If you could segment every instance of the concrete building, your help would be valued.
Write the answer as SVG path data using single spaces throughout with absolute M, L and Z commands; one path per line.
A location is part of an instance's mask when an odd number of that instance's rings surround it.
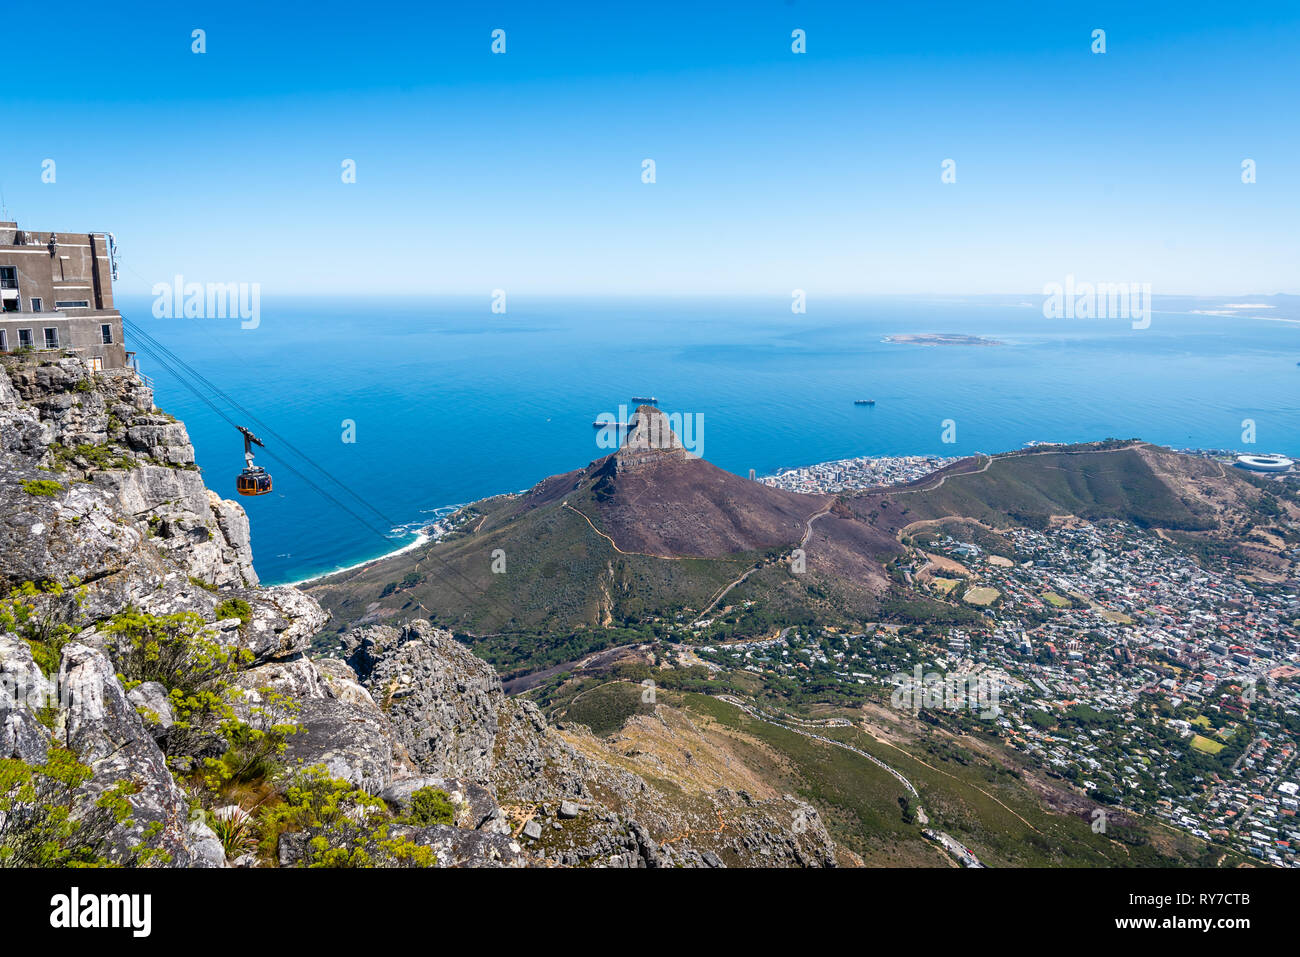
M 113 303 L 111 238 L 105 233 L 84 234 L 25 231 L 13 222 L 0 222 L 0 352 L 55 350 L 76 352 L 94 369 L 117 369 L 127 366 L 121 318 Z

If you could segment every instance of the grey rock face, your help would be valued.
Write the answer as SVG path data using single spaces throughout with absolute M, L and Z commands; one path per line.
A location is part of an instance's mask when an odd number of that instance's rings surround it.
M 262 705 L 270 694 L 281 695 L 300 701 L 334 697 L 327 683 L 312 662 L 303 656 L 286 661 L 273 661 L 251 667 L 238 673 L 231 683 L 243 692 L 242 700 L 244 704 Z
M 424 846 L 430 847 L 436 854 L 439 867 L 513 867 L 530 866 L 534 863 L 524 852 L 519 843 L 508 836 L 483 830 L 472 830 L 441 825 L 415 829 L 398 829 L 396 833 Z
M 330 699 L 309 699 L 301 702 L 301 709 L 296 720 L 302 730 L 288 738 L 286 758 L 290 766 L 300 763 L 304 766 L 324 765 L 331 776 L 350 781 L 373 794 L 382 791 L 391 780 L 394 760 L 391 729 L 383 715 L 377 711 Z
M 313 665 L 332 695 L 339 700 L 362 707 L 377 707 L 370 693 L 361 685 L 355 672 L 344 662 L 338 659 L 326 658 L 313 661 Z
M 479 780 L 486 779 L 492 766 L 498 712 L 504 697 L 496 672 L 446 632 L 436 629 L 424 621 L 414 621 L 400 630 L 377 625 L 351 633 L 344 639 L 349 661 L 382 711 L 388 715 L 398 744 L 416 767 L 428 773 Z
M 16 758 L 32 765 L 44 761 L 50 741 L 50 732 L 38 721 L 37 710 L 54 699 L 54 688 L 35 663 L 30 648 L 26 642 L 12 635 L 0 633 L 0 758 Z
M 126 432 L 127 441 L 132 449 L 146 454 L 169 465 L 189 465 L 195 463 L 194 452 L 184 425 L 161 416 L 140 416 Z
M 255 585 L 245 517 L 240 506 L 210 494 L 193 464 L 194 453 L 184 426 L 154 409 L 152 393 L 132 373 L 90 375 L 78 359 L 6 361 L 0 371 L 0 470 L 8 480 L 0 483 L 0 551 L 7 559 L 0 568 L 0 585 L 40 580 L 101 582 L 116 602 L 157 572 L 160 561 L 217 586 Z M 57 481 L 62 486 L 54 496 L 34 496 L 20 488 L 23 479 Z
M 166 689 L 159 682 L 144 682 L 128 692 L 128 699 L 141 715 L 144 723 L 156 740 L 165 740 L 167 731 L 174 725 L 174 713 Z
M 550 728 L 542 714 L 532 702 L 520 699 L 509 699 L 502 708 L 492 780 L 498 793 L 509 793 L 524 801 L 582 800 L 591 798 L 586 782 L 591 770 L 589 762 Z M 627 788 L 634 788 L 639 780 L 626 773 Z
M 286 586 L 258 589 L 247 596 L 254 613 L 254 619 L 246 625 L 240 645 L 252 651 L 258 661 L 286 659 L 306 652 L 312 639 L 329 618 L 315 600 L 297 589 Z
M 192 854 L 193 866 L 217 868 L 226 866 L 225 852 L 220 840 L 214 831 L 206 824 L 199 820 L 192 820 L 186 831 L 186 843 Z

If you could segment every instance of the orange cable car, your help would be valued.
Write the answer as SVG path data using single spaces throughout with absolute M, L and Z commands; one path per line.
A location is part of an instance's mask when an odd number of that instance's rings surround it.
M 253 496 L 271 493 L 273 486 L 271 475 L 262 468 L 253 464 L 254 454 L 251 446 L 265 447 L 263 442 L 244 427 L 236 426 L 244 436 L 246 467 L 237 478 L 237 493 L 243 496 Z

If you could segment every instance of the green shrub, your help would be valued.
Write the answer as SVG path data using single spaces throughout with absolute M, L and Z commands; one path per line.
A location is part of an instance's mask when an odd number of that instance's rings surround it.
M 110 445 L 95 445 L 84 443 L 69 447 L 57 444 L 51 446 L 51 452 L 54 456 L 55 470 L 63 472 L 68 464 L 79 464 L 78 460 L 84 461 L 92 468 L 103 470 L 129 470 L 138 466 L 139 462 L 131 456 L 123 452 L 115 452 Z
M 72 751 L 51 747 L 43 764 L 31 765 L 15 759 L 0 759 L 0 867 L 76 867 L 105 865 L 108 836 L 119 825 L 131 826 L 131 806 L 127 798 L 139 788 L 131 782 L 122 782 L 92 799 L 83 788 L 93 775 L 91 768 L 79 762 Z M 124 864 L 144 865 L 167 860 L 166 853 L 147 845 L 159 832 L 148 828 L 141 843 L 133 848 Z
M 21 486 L 27 494 L 37 497 L 55 497 L 63 488 L 62 483 L 52 480 L 39 479 L 22 481 Z
M 230 718 L 222 722 L 221 729 L 227 748 L 219 758 L 206 758 L 203 763 L 203 779 L 209 790 L 218 795 L 228 795 L 243 786 L 258 785 L 280 774 L 283 769 L 281 760 L 286 749 L 288 737 L 302 730 L 295 720 L 300 707 L 299 702 L 266 686 L 258 689 L 259 702 L 248 707 L 249 720 L 245 722 Z
M 238 618 L 241 622 L 241 627 L 247 626 L 252 617 L 252 609 L 247 601 L 237 598 L 232 598 L 222 602 L 215 608 L 215 615 L 218 620 L 234 618 Z
M 446 792 L 432 787 L 425 787 L 413 792 L 411 799 L 411 807 L 406 817 L 406 822 L 417 826 L 452 825 L 455 819 L 455 808 Z
M 288 833 L 302 834 L 305 839 L 307 867 L 427 867 L 436 865 L 436 857 L 430 848 L 416 844 L 407 838 L 390 836 L 391 817 L 382 801 L 348 782 L 330 776 L 323 766 L 317 765 L 296 771 L 285 785 L 281 802 L 267 809 L 260 817 L 263 854 L 273 860 L 281 836 Z
M 19 634 L 30 646 L 35 661 L 48 678 L 58 670 L 62 647 L 77 630 L 81 605 L 86 595 L 85 588 L 77 588 L 70 602 L 65 600 L 66 589 L 57 582 L 39 584 L 29 581 L 11 591 L 8 597 L 0 600 L 0 630 Z M 72 584 L 80 584 L 74 578 Z
M 221 644 L 209 634 L 204 620 L 196 613 L 186 612 L 160 616 L 129 609 L 112 617 L 102 629 L 109 639 L 107 648 L 124 680 L 132 685 L 155 680 L 168 689 L 190 695 L 200 691 L 234 671 L 241 662 L 252 662 L 252 652 L 234 650 Z

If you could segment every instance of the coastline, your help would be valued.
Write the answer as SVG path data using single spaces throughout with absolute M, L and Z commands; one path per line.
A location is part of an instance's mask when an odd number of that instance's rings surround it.
M 334 575 L 358 570 L 395 557 L 439 539 L 449 530 L 444 524 L 445 520 L 471 503 L 463 503 L 450 506 L 441 506 L 431 510 L 438 516 L 431 521 L 419 523 L 419 527 L 412 532 L 415 536 L 413 540 L 383 554 L 323 572 L 316 573 L 293 581 L 265 583 L 266 587 L 277 587 L 281 586 L 298 587 L 316 582 Z
M 401 546 L 390 552 L 349 565 L 340 567 L 291 582 L 264 583 L 265 587 L 300 587 L 341 573 L 354 571 L 410 551 L 436 539 L 436 535 L 432 535 L 427 528 L 415 533 L 416 538 L 412 541 Z

